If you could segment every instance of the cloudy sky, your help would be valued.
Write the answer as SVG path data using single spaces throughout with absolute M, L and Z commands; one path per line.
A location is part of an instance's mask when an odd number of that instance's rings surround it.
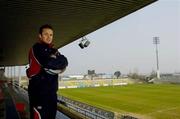
M 150 73 L 152 70 L 156 70 L 156 61 L 155 46 L 153 43 L 153 37 L 159 37 L 161 43 L 158 45 L 159 53 L 159 60 L 160 72 L 167 73 L 180 72 L 180 0 L 161 0 L 154 3 L 125 17 L 91 33 L 86 36 L 91 42 L 90 46 L 84 49 L 82 49 L 78 46 L 80 39 L 59 49 L 59 51 L 67 57 L 69 61 L 69 65 L 65 73 L 66 74 L 86 74 L 88 69 L 97 71 L 95 73 L 104 73 L 111 74 L 118 70 L 125 74 L 132 72 L 136 72 L 144 74 Z

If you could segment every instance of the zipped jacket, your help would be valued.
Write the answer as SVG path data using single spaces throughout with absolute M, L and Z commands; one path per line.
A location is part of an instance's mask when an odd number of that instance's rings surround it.
M 48 73 L 43 69 L 52 69 L 54 70 L 59 69 L 63 70 L 68 64 L 67 58 L 59 53 L 58 52 L 57 54 L 58 50 L 54 48 L 52 48 L 52 45 L 48 45 L 44 43 L 37 43 L 33 45 L 29 52 L 29 67 L 26 72 L 29 79 L 29 83 L 28 90 L 29 92 L 51 93 L 56 93 L 56 92 L 58 89 L 58 74 L 52 74 Z M 58 55 L 54 58 L 55 57 L 50 57 L 54 54 Z

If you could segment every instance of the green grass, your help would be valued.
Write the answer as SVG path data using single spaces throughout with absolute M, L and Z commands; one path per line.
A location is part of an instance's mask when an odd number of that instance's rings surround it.
M 137 115 L 148 118 L 163 119 L 180 119 L 180 85 L 166 84 L 157 85 L 155 84 L 144 84 L 140 85 L 131 85 L 125 86 L 107 87 L 89 88 L 67 89 L 60 89 L 59 94 L 70 98 L 76 100 L 95 106 L 108 110 L 120 113 L 127 113 L 138 116 Z

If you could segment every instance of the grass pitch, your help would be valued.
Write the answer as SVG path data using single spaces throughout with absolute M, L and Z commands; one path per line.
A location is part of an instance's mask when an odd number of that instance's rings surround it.
M 118 113 L 123 114 L 129 114 L 138 117 L 142 118 L 163 119 L 180 119 L 180 85 L 166 84 L 144 84 L 140 85 L 129 85 L 125 86 L 105 87 L 88 88 L 66 89 L 60 89 L 59 94 L 70 98 L 76 100 L 92 105 L 98 107 Z

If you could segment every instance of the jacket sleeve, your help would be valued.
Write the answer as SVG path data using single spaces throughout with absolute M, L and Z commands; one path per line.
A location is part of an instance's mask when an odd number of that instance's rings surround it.
M 63 55 L 60 54 L 55 57 L 57 58 L 50 58 L 50 59 L 47 64 L 47 68 L 49 69 L 58 70 L 62 70 L 66 68 L 68 64 L 68 62 L 67 58 Z
M 43 45 L 39 44 L 38 44 L 34 46 L 34 50 L 35 56 L 43 68 L 53 69 L 57 70 L 55 69 L 64 69 L 68 64 L 67 58 L 63 55 L 59 54 L 61 53 L 56 54 L 56 58 L 52 58 L 51 55 L 56 53 L 57 51 L 57 49 L 51 48 L 49 48 Z
M 46 67 L 47 63 L 48 63 L 50 54 L 51 52 L 50 53 L 49 48 L 41 44 L 38 44 L 38 43 L 34 45 L 33 48 L 34 54 L 39 63 L 42 67 Z

